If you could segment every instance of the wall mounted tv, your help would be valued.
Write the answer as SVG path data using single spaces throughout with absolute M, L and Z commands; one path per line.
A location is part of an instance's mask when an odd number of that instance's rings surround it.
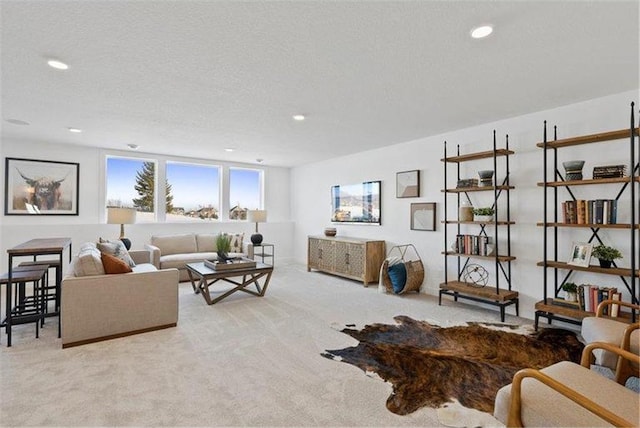
M 381 181 L 369 181 L 363 183 L 348 185 L 339 185 L 333 186 L 331 191 L 332 201 L 332 216 L 331 221 L 335 223 L 360 224 L 370 224 L 381 225 Z

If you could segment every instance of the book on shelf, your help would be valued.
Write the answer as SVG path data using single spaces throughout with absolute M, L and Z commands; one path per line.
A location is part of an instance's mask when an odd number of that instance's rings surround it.
M 626 165 L 610 165 L 606 166 L 597 166 L 593 168 L 593 179 L 616 178 L 623 178 L 626 174 Z
M 619 306 L 621 306 L 615 303 L 611 305 L 611 316 L 614 317 L 618 317 L 619 315 Z M 613 300 L 621 301 L 621 293 L 617 292 L 615 292 L 611 297 L 612 301 Z
M 568 200 L 561 203 L 561 214 L 563 222 L 567 224 L 616 224 L 617 220 L 617 200 L 613 199 L 598 199 L 594 200 Z

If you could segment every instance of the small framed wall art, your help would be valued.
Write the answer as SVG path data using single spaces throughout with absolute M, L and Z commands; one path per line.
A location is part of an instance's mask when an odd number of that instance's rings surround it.
M 593 244 L 589 243 L 575 242 L 572 245 L 570 256 L 567 264 L 572 265 L 585 267 L 589 266 Z
M 28 159 L 12 158 L 5 158 L 5 215 L 78 215 L 79 195 L 79 164 L 75 163 Z
M 420 197 L 420 170 L 412 170 L 410 171 L 398 172 L 396 176 L 396 197 L 399 198 Z
M 411 217 L 410 222 L 411 226 L 411 230 L 428 231 L 436 231 L 436 203 L 411 203 Z

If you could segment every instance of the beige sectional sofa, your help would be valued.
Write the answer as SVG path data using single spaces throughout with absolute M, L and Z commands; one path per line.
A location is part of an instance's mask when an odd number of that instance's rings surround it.
M 75 276 L 79 271 L 76 264 L 80 263 L 78 255 L 74 257 L 61 286 L 61 311 L 62 343 L 63 348 L 140 333 L 176 326 L 178 319 L 178 269 L 168 269 L 158 270 L 151 262 L 150 251 L 129 251 L 136 265 L 130 273 L 108 275 L 101 271 L 100 258 L 89 259 L 91 272 L 86 272 L 86 276 Z
M 180 273 L 179 277 L 181 281 L 186 281 L 190 279 L 185 264 L 217 259 L 216 246 L 216 237 L 219 235 L 214 233 L 206 234 L 187 233 L 185 234 L 159 235 L 152 236 L 150 244 L 146 244 L 145 248 L 151 252 L 151 257 L 152 263 L 157 269 L 177 268 Z M 230 234 L 237 247 L 234 252 L 232 241 L 232 251 L 228 256 L 243 256 L 252 258 L 252 244 L 243 242 L 244 234 Z

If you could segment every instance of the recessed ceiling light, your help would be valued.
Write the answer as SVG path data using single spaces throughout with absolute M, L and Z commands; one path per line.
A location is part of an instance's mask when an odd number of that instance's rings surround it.
M 297 114 L 292 116 L 294 120 L 298 121 L 302 121 L 305 120 L 305 115 L 299 114 Z
M 69 132 L 76 133 L 81 133 L 82 131 L 83 130 L 76 128 L 71 127 L 67 128 Z
M 471 32 L 471 37 L 477 39 L 483 38 L 489 36 L 493 31 L 493 27 L 489 25 L 484 25 L 486 26 L 482 26 L 474 28 Z
M 67 64 L 55 59 L 49 59 L 47 63 L 50 67 L 61 70 L 66 70 L 70 67 Z
M 258 163 L 262 163 L 264 160 L 261 158 L 257 158 L 256 161 Z
M 22 125 L 20 126 L 30 125 L 30 123 L 22 120 L 16 119 L 7 119 L 6 121 L 9 123 L 16 125 Z
M 127 143 L 127 147 L 132 150 L 137 150 L 139 147 L 139 145 L 135 144 L 130 144 L 132 143 L 128 144 Z
M 235 150 L 232 148 L 225 148 L 224 150 L 227 152 L 232 152 Z

